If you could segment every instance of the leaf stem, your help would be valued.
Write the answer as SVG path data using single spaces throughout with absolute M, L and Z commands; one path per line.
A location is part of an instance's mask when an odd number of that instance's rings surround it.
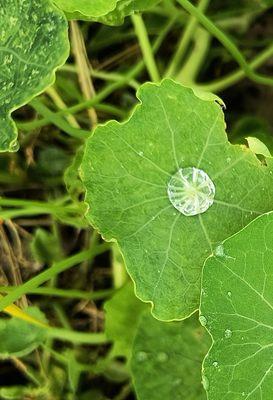
M 160 78 L 159 72 L 157 67 L 152 49 L 144 22 L 140 14 L 135 14 L 131 17 L 135 30 L 136 34 L 138 38 L 139 42 L 143 55 L 145 64 L 149 73 L 150 77 L 152 81 L 157 82 L 161 79 Z
M 197 26 L 199 22 L 195 16 L 191 16 L 189 19 L 187 24 L 185 28 L 179 41 L 178 47 L 172 59 L 171 60 L 169 65 L 165 74 L 166 77 L 174 77 L 178 71 L 180 64 L 184 57 L 190 43 L 192 39 L 192 37 L 196 30 Z M 200 0 L 198 5 L 198 9 L 203 12 L 205 11 L 208 6 L 210 0 Z
M 77 254 L 58 262 L 54 263 L 51 267 L 37 275 L 31 279 L 15 289 L 6 296 L 0 300 L 0 311 L 3 311 L 7 307 L 16 301 L 24 295 L 41 285 L 55 276 L 68 269 L 85 261 L 89 261 L 93 259 L 96 255 L 103 253 L 108 250 L 112 246 L 108 243 L 104 243 L 97 246 L 91 250 L 83 251 Z
M 245 70 L 239 69 L 238 70 L 220 79 L 207 83 L 202 84 L 198 84 L 198 88 L 207 91 L 213 92 L 215 93 L 225 89 L 236 83 L 246 76 Z M 270 45 L 249 63 L 249 64 L 252 69 L 256 69 L 269 59 L 269 58 L 273 56 L 273 45 Z
M 188 0 L 177 0 L 182 6 L 187 11 L 199 21 L 214 37 L 218 39 L 234 58 L 243 70 L 248 78 L 260 84 L 269 85 L 273 85 L 273 78 L 269 78 L 263 75 L 256 73 L 246 60 L 243 55 L 237 47 L 229 38 L 226 34 L 222 31 L 208 18 L 196 7 Z

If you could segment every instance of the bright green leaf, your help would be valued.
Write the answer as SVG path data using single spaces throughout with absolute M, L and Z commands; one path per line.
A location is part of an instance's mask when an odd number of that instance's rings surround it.
M 48 0 L 0 0 L 0 28 L 1 34 L 0 57 L 0 84 L 1 88 L 0 125 L 0 151 L 13 151 L 17 149 L 17 128 L 10 115 L 13 111 L 25 104 L 53 83 L 55 76 L 55 70 L 66 61 L 69 53 L 69 46 L 67 30 L 67 22 L 62 12 L 58 11 Z
M 128 283 L 115 294 L 111 299 L 106 302 L 104 307 L 106 312 L 106 324 L 105 328 L 107 337 L 114 343 L 111 354 L 113 357 L 118 356 L 123 356 L 129 359 L 131 355 L 132 345 L 141 313 L 145 308 L 144 304 L 136 298 L 132 283 Z
M 17 357 L 21 357 L 26 355 L 30 353 L 40 345 L 46 338 L 46 330 L 42 327 L 37 326 L 39 325 L 34 325 L 20 319 L 14 318 L 8 319 L 0 319 L 0 358 L 5 359 L 13 356 Z M 41 321 L 45 322 L 45 317 L 38 309 L 33 307 L 29 307 L 26 311 L 31 316 Z
M 207 260 L 204 267 L 202 289 L 200 321 L 205 325 L 215 341 L 204 362 L 204 374 L 208 389 L 208 400 L 237 400 L 241 399 L 254 400 L 258 399 L 271 400 L 273 389 L 273 355 L 272 351 L 273 343 L 272 335 L 273 329 L 273 239 L 273 212 L 257 218 L 241 231 L 225 241 L 218 247 L 215 255 Z
M 222 109 L 216 102 L 203 100 L 196 96 L 191 89 L 182 86 L 170 80 L 164 80 L 160 85 L 146 84 L 140 89 L 138 96 L 141 102 L 127 123 L 121 124 L 114 121 L 99 127 L 88 141 L 82 165 L 82 177 L 87 191 L 86 198 L 89 208 L 87 216 L 92 225 L 99 230 L 107 241 L 116 240 L 123 254 L 128 272 L 135 282 L 137 295 L 141 300 L 153 303 L 153 314 L 161 320 L 183 319 L 198 308 L 201 270 L 203 263 L 216 244 L 239 230 L 258 215 L 272 209 L 273 187 L 273 161 L 268 159 L 267 166 L 261 164 L 253 152 L 244 146 L 232 145 L 227 140 Z M 167 187 L 173 174 L 181 168 L 196 167 L 206 172 L 216 187 L 215 199 L 211 207 L 205 213 L 194 216 L 185 216 L 175 209 L 170 202 L 167 193 Z
M 201 368 L 202 360 L 209 347 L 210 341 L 209 336 L 197 321 L 196 316 L 182 322 L 175 322 L 167 323 L 161 322 L 155 319 L 149 313 L 144 313 L 141 319 L 133 347 L 133 354 L 131 364 L 134 382 L 137 394 L 139 400 L 160 400 L 164 399 L 181 400 L 205 400 L 206 396 L 201 383 Z

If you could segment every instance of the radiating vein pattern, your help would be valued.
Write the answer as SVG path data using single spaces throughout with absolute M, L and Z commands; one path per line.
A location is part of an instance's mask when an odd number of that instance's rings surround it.
M 145 84 L 138 93 L 140 102 L 129 120 L 122 124 L 113 121 L 97 128 L 92 137 L 88 140 L 81 168 L 89 211 L 87 216 L 92 225 L 100 231 L 105 239 L 117 241 L 124 257 L 127 269 L 136 285 L 136 293 L 142 300 L 152 303 L 153 313 L 157 318 L 164 320 L 185 318 L 198 308 L 200 295 L 200 277 L 204 261 L 212 252 L 216 244 L 238 231 L 258 215 L 271 210 L 273 194 L 273 165 L 270 159 L 264 167 L 251 151 L 241 146 L 232 146 L 227 139 L 222 109 L 217 103 L 200 99 L 191 90 L 169 80 L 165 80 L 160 84 Z
M 16 149 L 17 129 L 10 116 L 13 111 L 29 101 L 33 97 L 41 92 L 53 82 L 55 69 L 66 61 L 69 49 L 67 22 L 62 12 L 56 9 L 49 0 L 0 0 L 0 86 L 1 90 L 0 99 L 0 151 L 12 151 Z
M 273 213 L 269 213 L 259 217 L 248 225 L 245 229 L 225 241 L 221 246 L 222 250 L 217 252 L 218 255 L 208 259 L 204 267 L 202 287 L 201 306 L 201 319 L 206 322 L 206 326 L 212 336 L 214 343 L 204 362 L 204 374 L 209 383 L 208 400 L 237 400 L 241 399 L 256 400 L 271 400 L 273 391 Z

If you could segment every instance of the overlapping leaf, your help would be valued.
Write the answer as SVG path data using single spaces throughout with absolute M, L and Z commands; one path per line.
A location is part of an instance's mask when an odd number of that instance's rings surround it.
M 141 319 L 133 347 L 133 354 L 131 364 L 132 372 L 137 395 L 139 400 L 160 400 L 165 399 L 180 400 L 184 399 L 189 400 L 205 400 L 206 396 L 201 383 L 201 366 L 204 355 L 208 349 L 210 342 L 209 336 L 197 321 L 196 315 L 183 322 L 176 322 L 166 323 L 155 320 L 149 313 L 144 313 Z
M 144 11 L 157 4 L 161 0 L 114 0 L 106 1 L 104 0 L 93 2 L 82 0 L 75 0 L 71 1 L 63 0 L 54 0 L 57 5 L 66 12 L 68 17 L 72 19 L 88 20 L 100 22 L 109 25 L 121 25 L 123 22 L 125 17 L 137 12 Z
M 273 164 L 271 159 L 267 159 L 267 165 L 263 165 L 250 150 L 243 146 L 231 145 L 227 139 L 222 109 L 216 102 L 203 100 L 196 96 L 193 91 L 169 80 L 164 80 L 160 85 L 145 84 L 137 94 L 141 102 L 128 122 L 121 124 L 114 121 L 98 128 L 92 137 L 88 140 L 82 164 L 82 177 L 87 191 L 86 200 L 89 206 L 88 219 L 101 232 L 105 239 L 117 241 L 124 257 L 128 272 L 136 283 L 136 293 L 142 300 L 153 304 L 153 314 L 161 320 L 183 319 L 197 309 L 200 295 L 200 280 L 202 265 L 217 243 L 238 231 L 258 215 L 272 209 L 273 187 Z M 205 213 L 190 217 L 185 216 L 177 211 L 171 204 L 167 195 L 167 184 L 180 167 L 198 167 L 205 171 L 215 184 L 216 192 L 214 203 Z
M 123 356 L 129 359 L 131 355 L 132 345 L 134 339 L 141 313 L 145 310 L 145 305 L 137 299 L 134 293 L 133 285 L 130 281 L 122 288 L 109 300 L 105 303 L 106 319 L 105 331 L 107 336 L 113 343 L 113 348 L 111 353 L 112 357 L 119 356 Z
M 40 93 L 47 87 L 53 83 L 55 69 L 64 63 L 68 55 L 69 49 L 67 30 L 67 22 L 62 12 L 58 10 L 47 0 L 0 0 L 0 85 L 1 89 L 0 112 L 0 151 L 12 151 L 17 149 L 17 129 L 11 118 L 11 113 Z
M 81 14 L 86 17 L 95 18 L 101 17 L 105 15 L 114 10 L 119 0 L 98 0 L 94 1 L 86 0 L 53 0 L 55 4 L 63 10 L 68 13 L 77 13 Z
M 20 357 L 27 355 L 40 345 L 46 338 L 46 330 L 42 326 L 31 324 L 18 318 L 14 317 L 10 319 L 0 319 L 0 358 L 8 358 L 13 356 Z M 43 314 L 36 308 L 28 308 L 27 311 L 28 315 L 38 321 L 45 322 L 45 318 Z
M 201 305 L 201 322 L 206 325 L 213 338 L 214 342 L 210 351 L 204 362 L 204 373 L 207 386 L 209 400 L 247 400 L 271 400 L 273 391 L 273 256 L 273 213 L 269 213 L 258 218 L 240 232 L 228 239 L 218 247 L 215 256 L 208 259 L 204 266 Z

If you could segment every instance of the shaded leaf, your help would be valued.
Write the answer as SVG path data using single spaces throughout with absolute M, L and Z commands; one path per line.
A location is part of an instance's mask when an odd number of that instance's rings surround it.
M 55 78 L 55 70 L 65 62 L 69 52 L 69 45 L 67 31 L 67 22 L 62 12 L 58 11 L 48 0 L 34 0 L 30 1 L 20 0 L 0 0 L 0 26 L 1 34 L 0 57 L 0 84 L 1 88 L 0 125 L 0 151 L 12 151 L 17 150 L 17 128 L 10 115 L 13 111 L 25 104 L 52 84 Z
M 210 341 L 209 336 L 198 322 L 196 316 L 182 322 L 170 322 L 172 323 L 161 322 L 155 319 L 149 313 L 144 313 L 141 319 L 133 347 L 133 354 L 131 364 L 132 372 L 137 395 L 139 400 L 159 400 L 166 399 L 179 400 L 183 399 L 192 400 L 206 400 L 206 395 L 201 383 L 201 366 L 203 357 L 209 347 Z
M 60 259 L 62 255 L 62 249 L 60 249 L 60 245 L 56 236 L 57 235 L 40 228 L 35 231 L 34 236 L 30 244 L 31 253 L 35 260 L 44 263 L 50 263 L 56 261 Z
M 46 330 L 42 327 L 37 326 L 16 318 L 12 318 L 10 319 L 0 319 L 0 358 L 5 359 L 13 356 L 17 357 L 21 357 L 26 355 L 30 353 L 40 345 L 46 338 Z M 29 307 L 26 311 L 32 317 L 40 321 L 45 322 L 45 318 L 43 314 L 38 309 L 33 307 Z
M 113 342 L 113 346 L 111 354 L 114 357 L 119 356 L 123 356 L 129 359 L 131 355 L 132 345 L 135 335 L 139 319 L 142 312 L 145 308 L 145 305 L 137 299 L 134 293 L 133 285 L 130 281 L 114 295 L 111 299 L 106 302 L 104 307 L 106 312 L 106 324 L 105 329 L 107 337 Z
M 232 145 L 227 140 L 222 109 L 217 103 L 200 99 L 192 91 L 170 80 L 164 80 L 160 85 L 146 84 L 140 89 L 138 96 L 141 102 L 127 123 L 121 124 L 114 121 L 98 128 L 87 143 L 82 165 L 82 176 L 86 189 L 86 201 L 89 206 L 87 217 L 92 225 L 98 229 L 107 241 L 117 241 L 124 258 L 127 270 L 135 282 L 137 296 L 144 301 L 153 303 L 153 315 L 162 320 L 183 319 L 197 309 L 199 300 L 201 268 L 205 260 L 217 243 L 239 230 L 258 215 L 272 209 L 273 187 L 273 160 L 267 159 L 267 166 L 261 164 L 252 151 L 244 146 Z M 179 168 L 197 167 L 204 171 L 214 184 L 216 192 L 212 206 L 202 214 L 191 216 L 185 216 L 175 209 L 168 198 L 167 189 L 172 177 Z M 189 205 L 195 207 L 195 202 L 189 197 Z
M 230 400 L 237 400 L 241 399 L 254 400 L 271 400 L 273 388 L 273 354 L 272 350 L 273 312 L 273 212 L 257 218 L 241 231 L 225 241 L 218 247 L 215 255 L 207 260 L 204 267 L 202 289 L 200 321 L 205 325 L 212 336 L 214 341 L 211 349 L 204 362 L 204 373 L 208 391 L 208 400 L 215 400 L 221 399 Z

